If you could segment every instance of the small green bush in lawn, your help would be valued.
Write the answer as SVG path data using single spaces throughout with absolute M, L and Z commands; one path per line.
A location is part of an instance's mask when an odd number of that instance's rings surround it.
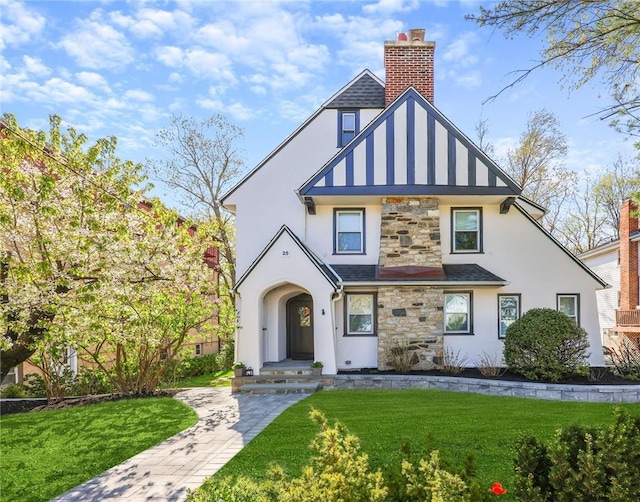
M 558 430 L 554 439 L 546 445 L 540 443 L 533 437 L 520 437 L 516 444 L 515 489 L 516 499 L 531 502 L 552 502 L 631 501 L 640 500 L 640 417 L 632 417 L 625 411 L 618 409 L 614 411 L 614 422 L 608 427 L 590 427 L 574 426 Z
M 5 398 L 23 398 L 27 397 L 26 391 L 23 385 L 19 384 L 10 384 L 0 389 L 0 397 Z
M 570 318 L 563 313 L 552 309 L 531 309 L 509 327 L 505 337 L 504 356 L 507 366 L 513 371 L 533 380 L 547 380 L 556 381 L 569 374 L 588 374 L 588 367 L 586 361 L 588 355 L 586 351 L 589 346 L 587 333 Z

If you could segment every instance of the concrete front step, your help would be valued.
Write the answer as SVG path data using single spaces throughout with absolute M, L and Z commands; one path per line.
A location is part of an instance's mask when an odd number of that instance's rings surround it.
M 322 387 L 321 382 L 295 382 L 293 383 L 259 383 L 245 384 L 241 385 L 239 389 L 241 393 L 263 394 L 274 393 L 306 393 L 310 394 L 319 391 Z

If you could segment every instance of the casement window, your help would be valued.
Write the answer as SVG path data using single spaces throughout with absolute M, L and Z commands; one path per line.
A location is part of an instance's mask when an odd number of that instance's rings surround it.
M 197 356 L 202 355 L 202 344 L 200 343 L 196 343 L 195 346 L 195 355 Z
M 376 295 L 372 293 L 359 293 L 355 294 L 346 294 L 345 299 L 345 336 L 370 336 L 375 335 L 376 303 Z
M 365 223 L 365 213 L 364 209 L 336 209 L 334 212 L 334 254 L 365 254 L 365 237 L 364 233 Z
M 359 112 L 356 110 L 340 110 L 338 113 L 338 147 L 345 146 L 348 142 L 352 140 L 359 131 Z
M 444 334 L 473 334 L 472 323 L 472 292 L 449 292 L 444 294 Z
M 482 212 L 481 208 L 453 208 L 451 214 L 451 229 L 452 253 L 478 253 L 482 252 Z
M 572 319 L 578 324 L 580 323 L 579 314 L 579 294 L 557 294 L 557 310 L 565 314 Z
M 501 339 L 505 337 L 508 327 L 514 322 L 520 318 L 521 312 L 520 294 L 498 294 L 498 334 Z

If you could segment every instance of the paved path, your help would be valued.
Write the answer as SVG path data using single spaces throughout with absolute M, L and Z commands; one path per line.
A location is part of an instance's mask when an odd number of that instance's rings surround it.
M 199 487 L 205 479 L 215 473 L 284 410 L 307 396 L 302 394 L 268 394 L 258 395 L 232 394 L 228 388 L 194 388 L 178 393 L 176 397 L 189 405 L 197 412 L 199 419 L 196 425 L 149 449 L 56 498 L 55 502 L 126 501 L 130 502 L 145 501 L 185 501 L 187 489 Z

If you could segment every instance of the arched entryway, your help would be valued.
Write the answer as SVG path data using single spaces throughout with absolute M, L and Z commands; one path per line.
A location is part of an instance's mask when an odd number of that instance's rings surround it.
M 296 360 L 314 360 L 314 333 L 313 300 L 309 294 L 300 294 L 288 300 L 286 305 L 287 327 L 287 357 Z

